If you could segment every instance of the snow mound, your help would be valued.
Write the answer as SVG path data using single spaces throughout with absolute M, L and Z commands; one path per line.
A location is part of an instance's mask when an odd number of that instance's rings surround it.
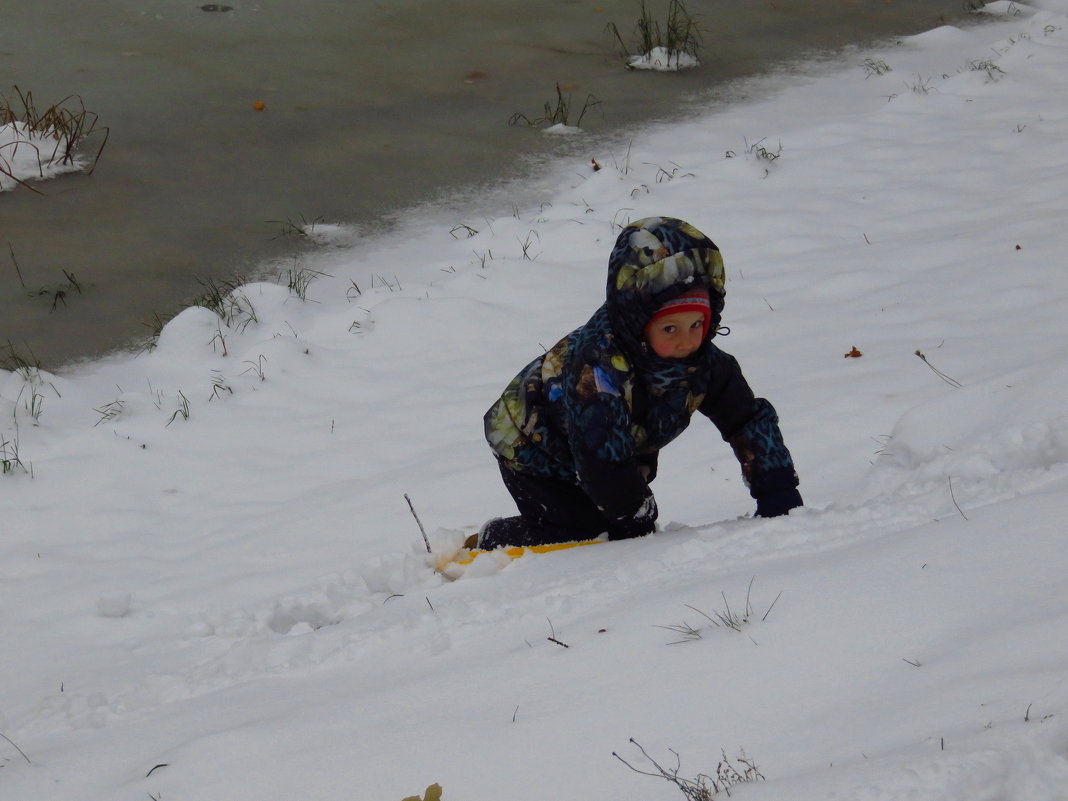
M 1062 402 L 1062 388 L 1068 385 L 1068 367 L 1062 364 L 1043 364 L 1026 368 L 969 386 L 962 387 L 908 411 L 894 427 L 887 453 L 900 468 L 926 473 L 981 478 L 1016 470 L 1042 470 L 1068 464 L 1068 412 Z
M 659 45 L 647 53 L 630 57 L 627 63 L 629 69 L 664 71 L 679 71 L 698 67 L 701 63 L 696 56 L 680 51 L 671 51 Z
M 85 160 L 77 157 L 65 163 L 57 146 L 57 141 L 47 135 L 31 132 L 26 124 L 16 121 L 5 125 L 0 125 L 0 192 L 13 189 L 21 183 L 47 179 L 66 173 L 77 172 L 85 168 Z

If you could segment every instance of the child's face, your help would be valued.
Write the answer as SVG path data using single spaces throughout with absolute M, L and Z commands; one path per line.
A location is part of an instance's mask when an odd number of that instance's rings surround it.
M 646 332 L 647 341 L 656 354 L 662 358 L 685 358 L 698 350 L 703 342 L 704 315 L 697 311 L 684 311 L 659 317 L 650 325 Z

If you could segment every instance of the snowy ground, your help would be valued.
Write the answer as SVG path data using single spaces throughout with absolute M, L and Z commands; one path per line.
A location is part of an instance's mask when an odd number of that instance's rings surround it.
M 495 218 L 442 219 L 429 213 L 372 242 L 342 227 L 318 226 L 325 253 L 301 260 L 307 294 L 259 282 L 230 295 L 224 319 L 202 307 L 186 310 L 165 327 L 155 350 L 50 374 L 27 367 L 0 375 L 0 797 L 14 801 L 353 799 L 396 801 L 440 781 L 446 801 L 681 798 L 677 787 L 626 768 L 652 769 L 629 739 L 689 779 L 745 752 L 766 779 L 734 788 L 731 797 L 753 801 L 1048 801 L 1068 799 L 1068 375 L 1065 175 L 1068 170 L 1068 0 L 1042 0 L 1034 6 L 994 4 L 997 21 L 972 29 L 943 28 L 831 64 L 807 65 L 746 87 L 749 100 L 552 167 L 552 195 L 520 194 Z M 784 519 L 755 520 L 732 454 L 702 419 L 664 453 L 656 488 L 664 531 L 644 539 L 519 560 L 495 574 L 446 582 L 431 570 L 405 492 L 437 542 L 511 508 L 481 434 L 481 414 L 526 360 L 588 317 L 603 298 L 605 262 L 620 222 L 653 214 L 686 218 L 722 247 L 729 276 L 724 348 L 738 356 L 753 387 L 777 404 L 808 506 Z M 728 610 L 747 619 L 738 632 L 710 622 Z

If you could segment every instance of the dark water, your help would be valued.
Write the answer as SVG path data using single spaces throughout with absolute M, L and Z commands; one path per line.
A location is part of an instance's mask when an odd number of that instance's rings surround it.
M 602 103 L 582 121 L 587 132 L 606 134 L 682 113 L 726 82 L 820 50 L 926 30 L 965 15 L 958 0 L 689 0 L 704 32 L 701 69 L 675 74 L 627 72 L 606 25 L 612 21 L 627 38 L 638 15 L 638 0 L 475 0 L 469 3 L 433 0 L 228 0 L 228 11 L 203 11 L 199 0 L 0 0 L 0 93 L 13 85 L 32 92 L 39 108 L 76 93 L 111 132 L 96 172 L 39 183 L 40 195 L 21 189 L 0 194 L 0 367 L 10 343 L 21 357 L 31 353 L 49 370 L 147 338 L 154 316 L 167 317 L 204 290 L 200 282 L 254 274 L 272 259 L 293 252 L 293 240 L 278 236 L 289 224 L 318 218 L 375 228 L 396 211 L 435 197 L 441 202 L 480 185 L 516 176 L 529 159 L 567 145 L 506 121 L 516 111 L 535 116 L 560 82 L 578 106 L 592 92 Z M 648 0 L 650 10 L 663 16 L 666 1 Z

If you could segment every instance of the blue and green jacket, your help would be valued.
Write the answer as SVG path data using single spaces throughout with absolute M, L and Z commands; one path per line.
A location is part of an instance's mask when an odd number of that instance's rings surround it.
M 486 437 L 492 449 L 509 469 L 580 485 L 609 519 L 623 519 L 655 508 L 648 483 L 655 475 L 658 452 L 687 428 L 695 411 L 714 422 L 740 461 L 743 476 L 760 509 L 761 498 L 796 497 L 786 507 L 801 505 L 793 461 L 782 439 L 775 410 L 767 400 L 755 397 L 734 358 L 712 343 L 723 306 L 725 273 L 719 249 L 701 232 L 681 220 L 657 217 L 640 220 L 623 229 L 610 256 L 606 300 L 587 322 L 526 366 L 511 382 L 485 416 Z M 645 343 L 644 327 L 661 305 L 681 293 L 699 287 L 708 288 L 714 313 L 709 338 L 696 353 L 682 360 L 659 358 Z

